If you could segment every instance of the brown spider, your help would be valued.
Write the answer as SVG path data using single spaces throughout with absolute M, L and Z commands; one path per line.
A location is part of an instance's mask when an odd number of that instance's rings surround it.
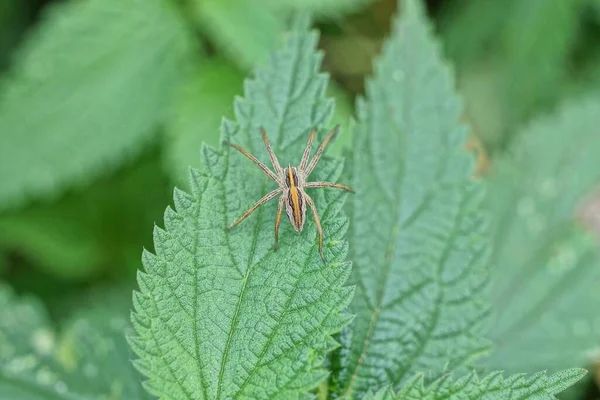
M 264 128 L 259 128 L 275 172 L 273 172 L 264 164 L 251 154 L 239 146 L 226 141 L 225 144 L 239 151 L 254 163 L 270 178 L 278 184 L 279 188 L 268 193 L 249 209 L 227 229 L 235 227 L 250 215 L 254 210 L 281 194 L 279 201 L 275 225 L 275 239 L 274 250 L 277 251 L 278 235 L 284 201 L 288 218 L 294 229 L 298 232 L 302 231 L 305 220 L 307 202 L 311 208 L 319 236 L 319 251 L 321 258 L 325 260 L 322 249 L 323 237 L 322 229 L 314 202 L 304 189 L 326 187 L 342 189 L 351 192 L 355 192 L 345 185 L 328 182 L 305 182 L 320 159 L 327 144 L 331 138 L 340 129 L 337 124 L 328 134 L 318 149 L 315 155 L 309 163 L 309 158 L 316 131 L 312 130 L 302 157 L 299 167 L 293 167 L 281 168 L 278 160 L 271 147 Z

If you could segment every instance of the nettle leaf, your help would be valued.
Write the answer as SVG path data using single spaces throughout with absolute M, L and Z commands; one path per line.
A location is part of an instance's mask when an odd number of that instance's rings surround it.
M 383 389 L 375 394 L 368 394 L 363 400 L 489 400 L 497 399 L 508 400 L 529 400 L 558 399 L 554 396 L 581 379 L 587 373 L 583 369 L 570 369 L 548 376 L 543 372 L 537 373 L 531 376 L 520 374 L 513 375 L 504 379 L 501 372 L 494 372 L 481 379 L 474 373 L 454 381 L 448 374 L 425 387 L 422 376 L 417 376 L 406 383 L 399 393 L 395 394 L 388 388 Z
M 258 168 L 236 151 L 204 146 L 202 150 L 202 171 L 192 170 L 190 174 L 191 195 L 176 189 L 174 197 L 175 209 L 168 208 L 165 214 L 165 229 L 155 228 L 155 254 L 145 251 L 143 257 L 145 270 L 138 275 L 140 290 L 134 294 L 135 313 L 132 318 L 138 335 L 129 340 L 140 358 L 136 365 L 149 378 L 146 388 L 160 398 L 193 399 L 245 399 L 307 398 L 309 390 L 317 386 L 327 375 L 322 365 L 325 354 L 336 345 L 330 335 L 340 330 L 350 319 L 340 311 L 351 301 L 352 289 L 343 286 L 350 272 L 350 265 L 346 262 L 347 244 L 342 239 L 348 220 L 339 214 L 345 195 L 335 190 L 316 190 L 312 192 L 323 223 L 326 264 L 319 257 L 314 221 L 309 218 L 303 232 L 297 234 L 285 220 L 282 224 L 278 252 L 273 251 L 273 234 L 277 201 L 264 205 L 240 225 L 229 231 L 225 228 L 274 186 Z M 318 71 L 322 56 L 315 51 L 318 35 L 308 32 L 309 20 L 303 18 L 298 20 L 284 45 L 272 55 L 266 67 L 257 70 L 255 78 L 245 83 L 245 98 L 235 101 L 236 122 L 225 121 L 222 126 L 223 137 L 242 146 L 267 163 L 268 159 L 258 127 L 264 125 L 282 165 L 298 164 L 312 126 L 327 126 L 334 104 L 324 96 L 328 78 Z M 341 173 L 342 163 L 324 159 L 312 179 L 335 180 Z
M 203 142 L 212 145 L 217 145 L 219 137 L 219 127 L 223 117 L 229 117 L 233 115 L 233 108 L 231 99 L 241 92 L 243 84 L 243 75 L 226 61 L 221 59 L 211 59 L 203 62 L 196 74 L 189 79 L 182 83 L 166 122 L 165 159 L 166 168 L 179 187 L 187 190 L 189 167 L 200 168 L 200 148 Z M 336 106 L 330 125 L 340 124 L 343 135 L 338 137 L 328 148 L 329 154 L 339 155 L 351 142 L 351 132 L 347 131 L 353 111 L 353 107 L 346 93 L 338 87 L 330 83 L 326 94 L 334 98 Z
M 440 59 L 437 46 L 429 31 L 420 2 L 412 0 L 400 2 L 402 13 L 394 22 L 392 37 L 385 45 L 382 56 L 375 64 L 375 77 L 367 83 L 367 100 L 359 102 L 350 182 L 356 193 L 350 205 L 351 229 L 349 237 L 354 268 L 351 281 L 358 287 L 350 310 L 358 316 L 341 334 L 342 350 L 336 354 L 334 382 L 338 394 L 353 398 L 369 389 L 390 385 L 396 388 L 417 372 L 451 370 L 464 366 L 489 346 L 482 338 L 487 307 L 481 298 L 487 282 L 486 270 L 489 248 L 484 236 L 487 231 L 482 211 L 482 185 L 471 179 L 475 159 L 464 150 L 468 132 L 460 122 L 461 104 L 453 88 L 453 78 Z
M 243 83 L 243 75 L 225 61 L 217 58 L 213 58 L 202 63 L 197 72 L 182 84 L 177 94 L 176 99 L 166 121 L 167 138 L 165 142 L 165 156 L 167 169 L 180 187 L 187 188 L 189 166 L 196 168 L 200 166 L 200 149 L 202 142 L 212 145 L 218 144 L 218 129 L 224 116 L 228 117 L 233 115 L 232 98 L 241 92 Z
M 374 393 L 372 392 L 374 391 L 369 390 L 362 399 L 365 400 L 394 400 L 395 395 L 392 389 L 388 386 L 378 390 Z
M 486 363 L 490 368 L 526 372 L 542 369 L 554 370 L 583 365 L 593 356 L 600 342 L 600 321 L 597 314 L 600 304 L 600 257 L 597 236 L 588 233 L 575 219 L 576 214 L 594 225 L 597 202 L 582 201 L 600 183 L 600 168 L 596 150 L 600 144 L 596 129 L 600 123 L 600 98 L 588 98 L 566 105 L 555 115 L 538 119 L 520 132 L 507 152 L 495 162 L 490 181 L 489 203 L 494 215 L 495 247 L 493 258 L 493 324 L 489 332 L 497 344 L 496 350 Z
M 590 390 L 590 387 L 593 387 L 594 383 L 594 374 L 586 374 L 583 378 L 572 385 L 560 393 L 559 400 L 579 400 L 584 399 Z
M 117 314 L 113 312 L 96 315 L 89 311 L 79 313 L 65 324 L 61 334 L 57 334 L 51 325 L 47 313 L 36 299 L 25 297 L 18 298 L 6 285 L 0 285 L 0 397 L 15 400 L 84 400 L 118 398 L 138 400 L 151 398 L 140 385 L 140 377 L 129 361 L 131 357 L 125 338 L 128 322 L 124 313 Z
M 170 100 L 170 93 L 185 69 L 191 52 L 188 34 L 180 16 L 164 0 L 90 0 L 63 3 L 51 9 L 21 50 L 12 72 L 2 84 L 0 96 L 0 132 L 4 133 L 0 152 L 0 208 L 19 205 L 30 198 L 56 196 L 67 187 L 88 182 L 101 173 L 116 166 L 143 148 L 152 136 Z

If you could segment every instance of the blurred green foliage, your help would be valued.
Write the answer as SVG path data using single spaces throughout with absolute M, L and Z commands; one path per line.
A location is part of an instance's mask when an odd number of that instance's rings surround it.
M 490 335 L 498 343 L 495 351 L 488 361 L 495 369 L 519 370 L 525 372 L 537 371 L 541 368 L 555 371 L 567 365 L 584 364 L 599 341 L 600 323 L 598 308 L 600 301 L 600 256 L 597 237 L 592 231 L 598 228 L 595 214 L 598 208 L 596 201 L 588 197 L 597 187 L 600 176 L 596 150 L 600 144 L 600 137 L 597 133 L 600 110 L 600 102 L 597 96 L 578 100 L 562 107 L 556 115 L 536 119 L 515 137 L 506 153 L 496 158 L 490 175 L 489 202 L 495 216 L 494 259 L 493 264 L 497 266 L 492 277 L 494 316 Z M 544 157 L 535 156 L 540 152 Z
M 164 139 L 165 155 L 165 167 L 179 187 L 188 189 L 188 175 L 190 166 L 195 168 L 199 167 L 200 155 L 200 147 L 203 142 L 214 146 L 218 145 L 218 131 L 224 117 L 233 118 L 232 98 L 241 94 L 243 83 L 243 74 L 225 60 L 215 57 L 202 63 L 191 77 L 182 83 L 177 94 L 165 123 L 165 135 Z
M 160 154 L 155 150 L 136 161 L 135 165 L 125 166 L 119 173 L 95 182 L 88 187 L 66 193 L 58 202 L 34 204 L 23 209 L 0 215 L 0 244 L 3 248 L 20 255 L 30 263 L 50 274 L 65 279 L 85 279 L 92 275 L 111 274 L 115 276 L 127 275 L 132 276 L 137 267 L 141 247 L 150 243 L 153 223 L 159 219 L 170 197 L 169 184 L 157 159 Z
M 550 111 L 576 87 L 585 86 L 586 91 L 599 86 L 598 65 L 600 18 L 596 0 L 533 0 L 529 1 L 511 0 L 502 1 L 486 0 L 456 0 L 443 3 L 440 15 L 440 27 L 447 53 L 456 66 L 460 85 L 467 104 L 467 112 L 476 132 L 484 141 L 490 151 L 501 151 L 512 140 L 517 128 L 537 113 Z
M 184 73 L 193 51 L 188 29 L 173 10 L 161 0 L 149 0 L 140 3 L 116 0 L 92 0 L 60 4 L 44 12 L 43 19 L 29 35 L 15 56 L 12 69 L 0 83 L 0 131 L 5 133 L 0 151 L 0 209 L 18 207 L 30 199 L 58 196 L 67 188 L 88 183 L 100 174 L 108 172 L 143 150 L 152 138 L 170 102 L 172 90 Z
M 374 54 L 387 34 L 395 0 L 121 0 L 4 0 L 0 5 L 0 278 L 19 291 L 38 295 L 53 316 L 67 314 L 64 303 L 84 301 L 81 293 L 100 284 L 133 286 L 143 247 L 152 248 L 152 224 L 161 223 L 174 186 L 186 188 L 188 166 L 198 166 L 201 142 L 218 145 L 222 117 L 234 117 L 233 97 L 243 92 L 243 78 L 254 64 L 265 64 L 271 49 L 281 41 L 293 11 L 311 11 L 322 34 L 325 64 L 333 78 L 328 94 L 337 100 L 333 123 L 341 123 L 343 132 L 328 151 L 341 156 L 350 147 L 354 97 L 362 93 Z M 600 0 L 431 0 L 427 3 L 449 63 L 453 64 L 466 106 L 465 118 L 488 155 L 490 207 L 495 217 L 494 304 L 503 310 L 490 334 L 500 345 L 482 368 L 505 368 L 510 372 L 590 365 L 589 350 L 600 342 L 598 283 L 598 223 L 591 214 L 579 212 L 587 204 L 594 204 L 600 168 L 597 158 L 600 112 L 594 105 L 600 97 Z M 524 349 L 545 357 L 518 358 Z M 560 267 L 569 260 L 575 266 L 571 269 Z M 0 296 L 10 297 L 8 288 Z
M 44 305 L 34 298 L 17 296 L 11 289 L 4 285 L 0 285 L 0 342 L 3 350 L 0 354 L 0 394 L 3 399 L 24 400 L 51 398 L 104 399 L 151 399 L 142 387 L 139 373 L 132 367 L 129 361 L 132 355 L 123 333 L 128 329 L 127 309 L 130 290 L 98 289 L 80 298 L 80 305 L 63 321 L 55 325 L 50 319 Z

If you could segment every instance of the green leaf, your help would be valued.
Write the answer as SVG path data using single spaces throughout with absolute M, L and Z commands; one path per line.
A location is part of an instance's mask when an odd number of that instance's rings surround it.
M 173 107 L 166 122 L 167 137 L 165 144 L 165 156 L 167 169 L 178 186 L 187 188 L 189 167 L 200 168 L 200 147 L 203 142 L 212 145 L 218 145 L 218 131 L 223 117 L 229 117 L 233 115 L 232 98 L 242 91 L 243 75 L 222 59 L 213 59 L 204 62 L 197 72 L 182 84 Z
M 0 397 L 15 400 L 89 400 L 102 398 L 145 399 L 150 399 L 139 383 L 140 378 L 129 361 L 131 357 L 124 335 L 127 324 L 126 313 L 107 312 L 100 314 L 97 309 L 79 313 L 64 326 L 62 335 L 57 335 L 40 303 L 32 298 L 25 297 L 19 298 L 6 285 L 0 285 Z
M 338 16 L 349 13 L 359 11 L 374 0 L 261 0 L 266 6 L 277 7 L 283 9 L 303 10 L 308 11 L 317 15 Z
M 503 107 L 507 126 L 511 127 L 529 117 L 541 107 L 552 105 L 557 99 L 567 75 L 571 54 L 578 31 L 581 0 L 532 0 L 517 2 L 506 18 L 507 23 L 500 40 L 503 51 L 501 57 L 502 69 L 502 78 L 499 83 L 504 101 Z
M 140 358 L 136 365 L 149 379 L 145 385 L 150 392 L 162 398 L 201 399 L 251 398 L 256 399 L 303 398 L 328 375 L 322 367 L 324 355 L 336 345 L 330 335 L 340 330 L 350 319 L 340 311 L 351 301 L 352 289 L 343 286 L 350 272 L 350 264 L 343 261 L 347 253 L 347 244 L 342 238 L 347 226 L 347 219 L 339 215 L 345 195 L 335 190 L 316 190 L 311 193 L 323 223 L 325 262 L 319 258 L 315 225 L 309 216 L 303 232 L 297 234 L 285 220 L 282 224 L 278 252 L 273 252 L 273 230 L 277 205 L 275 201 L 263 206 L 240 225 L 231 230 L 225 228 L 274 186 L 251 162 L 234 150 L 204 146 L 201 151 L 202 171 L 192 170 L 190 177 L 191 195 L 176 189 L 174 196 L 175 209 L 168 208 L 165 214 L 165 229 L 156 228 L 154 233 L 155 255 L 146 251 L 143 255 L 144 271 L 137 276 L 141 291 L 135 292 L 133 321 L 138 335 L 129 340 Z M 268 159 L 258 126 L 264 126 L 282 165 L 298 164 L 311 128 L 326 126 L 332 114 L 333 102 L 324 96 L 328 78 L 318 71 L 322 56 L 314 50 L 318 40 L 317 34 L 307 32 L 311 22 L 304 18 L 298 20 L 284 45 L 272 55 L 270 63 L 245 84 L 245 98 L 235 102 L 236 122 L 225 121 L 222 126 L 222 137 L 242 146 L 267 163 Z M 335 181 L 342 171 L 341 163 L 325 159 L 310 179 Z
M 329 154 L 342 155 L 346 149 L 351 147 L 352 141 L 352 133 L 350 124 L 354 114 L 354 111 L 352 103 L 347 93 L 340 87 L 330 82 L 327 92 L 327 94 L 335 99 L 335 110 L 331 124 L 340 124 L 340 130 L 345 134 L 339 137 L 329 146 Z
M 460 124 L 461 104 L 453 88 L 453 78 L 440 59 L 437 46 L 429 31 L 420 2 L 411 0 L 400 3 L 402 14 L 395 21 L 391 39 L 385 44 L 382 56 L 375 64 L 375 77 L 367 83 L 367 100 L 358 103 L 358 122 L 354 137 L 354 153 L 351 165 L 351 185 L 356 191 L 350 206 L 351 229 L 349 237 L 353 272 L 351 280 L 358 289 L 349 311 L 357 314 L 353 324 L 341 334 L 342 350 L 336 354 L 334 380 L 338 393 L 354 398 L 370 389 L 391 385 L 395 388 L 419 371 L 462 368 L 489 346 L 482 336 L 487 306 L 481 299 L 487 284 L 487 265 L 489 248 L 485 235 L 487 231 L 482 211 L 483 186 L 471 179 L 475 159 L 464 150 L 468 131 Z
M 197 19 L 199 27 L 223 52 L 240 66 L 244 68 L 249 68 L 258 63 L 266 62 L 269 52 L 274 49 L 285 30 L 285 23 L 292 11 L 308 11 L 317 15 L 336 16 L 347 13 L 357 11 L 367 4 L 372 0 L 200 0 L 192 0 L 192 7 Z
M 203 30 L 219 48 L 240 66 L 248 69 L 259 62 L 266 62 L 269 52 L 275 48 L 285 29 L 285 20 L 282 15 L 272 8 L 263 6 L 260 0 L 192 0 L 195 13 L 199 23 L 199 28 Z
M 31 4 L 17 0 L 7 0 L 0 3 L 0 69 L 3 73 L 9 62 L 15 47 L 17 46 L 23 34 L 27 27 L 29 14 L 31 15 Z
M 582 201 L 600 182 L 599 164 L 596 150 L 600 144 L 596 129 L 600 124 L 600 97 L 591 97 L 564 106 L 556 115 L 541 118 L 524 128 L 507 152 L 495 162 L 493 174 L 489 177 L 491 186 L 489 201 L 494 217 L 495 245 L 493 259 L 493 308 L 494 322 L 490 332 L 497 344 L 496 350 L 486 363 L 490 368 L 524 372 L 536 371 L 542 368 L 553 371 L 569 367 L 585 365 L 597 348 L 600 335 L 598 312 L 600 301 L 598 286 L 600 282 L 600 256 L 596 235 L 590 235 L 575 219 L 576 214 L 589 224 L 597 224 L 597 200 Z
M 388 386 L 383 388 L 379 390 L 374 393 L 370 390 L 367 392 L 363 398 L 363 400 L 394 400 L 395 395 L 392 389 Z
M 411 380 L 395 395 L 387 389 L 383 389 L 374 395 L 370 394 L 362 399 L 367 400 L 467 400 L 529 400 L 556 399 L 556 395 L 579 380 L 587 373 L 584 369 L 570 369 L 548 376 L 544 372 L 537 373 L 529 377 L 524 374 L 516 374 L 504 379 L 501 372 L 494 372 L 481 379 L 474 373 L 454 381 L 450 375 L 445 376 L 425 387 L 422 376 L 417 376 Z
M 479 136 L 485 141 L 488 148 L 492 150 L 504 145 L 512 138 L 515 127 L 542 110 L 554 105 L 566 86 L 579 60 L 574 60 L 573 55 L 578 49 L 577 37 L 580 33 L 581 17 L 586 11 L 583 6 L 586 0 L 559 0 L 505 1 L 483 0 L 479 1 L 459 0 L 452 3 L 443 15 L 442 26 L 447 52 L 458 67 L 461 90 L 465 96 L 469 118 L 478 129 Z M 476 91 L 468 89 L 479 82 L 484 77 L 488 86 Z
M 64 279 L 81 280 L 100 273 L 109 273 L 115 275 L 132 274 L 139 267 L 139 252 L 142 247 L 151 243 L 150 229 L 163 212 L 165 203 L 170 197 L 167 178 L 163 176 L 158 151 L 152 151 L 137 159 L 135 165 L 127 167 L 113 176 L 98 181 L 83 190 L 71 192 L 56 202 L 33 205 L 22 210 L 0 214 L 0 248 L 18 255 L 21 259 L 54 276 Z
M 557 397 L 561 400 L 580 400 L 585 399 L 585 397 L 590 390 L 591 387 L 594 387 L 593 374 L 586 374 L 582 379 L 577 382 L 560 393 L 561 394 Z
M 12 72 L 3 84 L 0 96 L 0 132 L 4 133 L 0 152 L 0 209 L 19 205 L 31 198 L 56 196 L 66 188 L 87 183 L 108 169 L 113 169 L 145 146 L 150 140 L 170 101 L 171 91 L 184 71 L 190 54 L 188 32 L 171 5 L 160 0 L 91 0 L 64 3 L 53 8 L 22 48 Z
M 0 277 L 2 277 L 6 272 L 9 268 L 10 262 L 9 264 L 8 255 L 5 250 L 0 248 Z
M 446 52 L 459 69 L 472 64 L 489 55 L 495 50 L 498 39 L 498 32 L 503 30 L 507 19 L 507 15 L 518 0 L 507 0 L 500 2 L 493 0 L 455 0 L 444 3 L 440 21 L 440 28 Z

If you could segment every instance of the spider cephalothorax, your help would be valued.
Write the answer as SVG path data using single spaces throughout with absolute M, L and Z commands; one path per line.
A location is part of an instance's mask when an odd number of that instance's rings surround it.
M 353 192 L 350 188 L 344 185 L 330 182 L 310 182 L 306 181 L 321 157 L 326 146 L 330 139 L 339 130 L 339 124 L 329 132 L 310 162 L 309 159 L 316 131 L 312 129 L 299 166 L 282 168 L 269 143 L 265 130 L 261 128 L 261 134 L 275 172 L 272 171 L 264 164 L 238 145 L 227 142 L 224 143 L 239 151 L 251 160 L 268 176 L 280 186 L 276 189 L 270 192 L 262 198 L 242 215 L 239 219 L 227 228 L 233 228 L 245 219 L 257 208 L 281 194 L 279 202 L 275 225 L 275 240 L 274 249 L 277 250 L 278 235 L 282 211 L 284 204 L 288 218 L 293 227 L 297 231 L 302 231 L 305 219 L 307 205 L 311 208 L 319 236 L 319 255 L 324 259 L 322 248 L 323 238 L 322 228 L 314 202 L 304 189 L 310 188 L 331 187 Z

